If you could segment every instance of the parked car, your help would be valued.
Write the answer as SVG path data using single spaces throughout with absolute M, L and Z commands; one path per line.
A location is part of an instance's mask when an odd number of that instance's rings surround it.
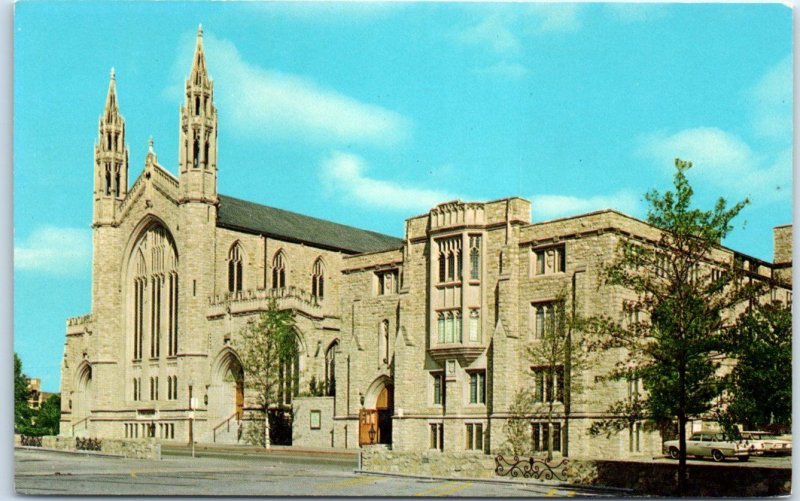
M 703 432 L 701 433 L 694 433 L 686 442 L 686 455 L 699 458 L 706 457 L 710 457 L 717 462 L 723 461 L 727 457 L 736 457 L 741 461 L 747 461 L 756 451 L 755 447 L 742 441 L 725 440 L 721 433 L 713 433 Z M 674 460 L 679 458 L 679 440 L 671 440 L 664 443 L 664 449 Z
M 792 443 L 790 437 L 788 440 L 776 435 L 763 431 L 742 431 L 742 438 L 752 443 L 761 444 L 763 454 L 768 455 L 791 455 L 792 447 Z

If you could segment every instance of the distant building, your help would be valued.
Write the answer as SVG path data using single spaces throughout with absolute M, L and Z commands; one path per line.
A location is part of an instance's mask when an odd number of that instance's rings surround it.
M 58 393 L 44 392 L 41 391 L 41 380 L 38 378 L 30 378 L 28 381 L 28 388 L 29 392 L 28 406 L 32 409 L 39 409 L 47 399 L 54 395 L 58 395 Z
M 219 194 L 217 190 L 217 114 L 200 31 L 180 113 L 178 178 L 160 166 L 151 142 L 142 173 L 129 188 L 125 121 L 120 112 L 113 71 L 99 130 L 94 159 L 93 274 L 91 314 L 68 319 L 62 373 L 62 435 L 132 438 L 149 436 L 186 443 L 190 436 L 190 407 L 195 407 L 191 433 L 198 442 L 236 442 L 241 421 L 256 418 L 235 343 L 241 329 L 275 298 L 280 308 L 294 309 L 302 342 L 298 359 L 282 368 L 281 401 L 294 407 L 293 442 L 305 446 L 357 447 L 368 442 L 383 443 L 400 450 L 496 451 L 505 441 L 503 429 L 514 394 L 522 387 L 534 387 L 540 405 L 530 417 L 535 449 L 542 449 L 552 432 L 557 450 L 569 446 L 571 456 L 622 457 L 660 453 L 661 437 L 635 423 L 628 432 L 609 438 L 587 436 L 587 428 L 612 402 L 638 390 L 635 383 L 597 381 L 618 359 L 611 355 L 580 376 L 585 390 L 573 396 L 567 437 L 562 371 L 550 382 L 523 356 L 525 345 L 535 343 L 561 292 L 573 293 L 580 313 L 623 316 L 623 303 L 633 297 L 623 289 L 598 287 L 602 265 L 611 259 L 623 239 L 649 244 L 658 240 L 658 229 L 611 209 L 540 223 L 531 223 L 531 202 L 517 197 L 482 203 L 449 201 L 407 220 L 402 240 Z M 775 263 L 765 262 L 722 247 L 715 250 L 708 271 L 740 266 L 752 279 L 769 281 L 774 299 L 791 302 L 791 226 L 775 229 Z M 544 424 L 544 408 L 552 399 L 558 423 L 551 429 Z M 323 383 L 324 397 L 305 397 L 312 377 Z

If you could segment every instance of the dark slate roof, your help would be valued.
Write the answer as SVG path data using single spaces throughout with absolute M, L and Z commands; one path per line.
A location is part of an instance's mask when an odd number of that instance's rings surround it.
M 403 241 L 398 238 L 352 227 L 242 200 L 220 194 L 217 221 L 217 226 L 259 234 L 288 241 L 297 242 L 333 250 L 339 250 L 349 253 L 362 253 L 398 249 L 402 247 Z

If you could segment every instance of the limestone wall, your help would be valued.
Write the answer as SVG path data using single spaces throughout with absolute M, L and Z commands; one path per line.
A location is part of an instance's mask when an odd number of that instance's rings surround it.
M 161 445 L 153 439 L 127 440 L 109 439 L 102 439 L 99 453 L 123 456 L 129 458 L 161 460 Z M 44 436 L 42 439 L 42 448 L 69 451 L 77 451 L 76 444 L 76 438 L 59 436 Z M 19 436 L 15 434 L 15 446 L 19 446 Z
M 292 445 L 299 447 L 312 447 L 316 448 L 333 447 L 335 443 L 333 422 L 334 406 L 334 397 L 295 397 L 293 401 Z

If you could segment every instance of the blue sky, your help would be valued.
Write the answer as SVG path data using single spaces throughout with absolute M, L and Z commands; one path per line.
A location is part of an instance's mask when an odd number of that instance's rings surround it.
M 111 66 L 116 70 L 119 103 L 127 124 L 131 184 L 141 172 L 150 134 L 161 164 L 176 174 L 178 115 L 198 22 L 204 25 L 207 58 L 219 113 L 219 192 L 401 237 L 404 220 L 448 199 L 487 200 L 516 195 L 532 200 L 534 221 L 611 207 L 638 217 L 645 217 L 644 191 L 669 188 L 675 156 L 695 161 L 692 178 L 699 203 L 709 207 L 717 197 L 752 199 L 726 245 L 770 261 L 773 226 L 791 222 L 792 91 L 791 10 L 781 5 L 695 4 L 312 4 L 205 2 L 27 2 L 16 4 L 14 87 L 14 344 L 28 375 L 42 377 L 45 391 L 58 390 L 66 318 L 90 312 L 91 273 L 92 156 Z

